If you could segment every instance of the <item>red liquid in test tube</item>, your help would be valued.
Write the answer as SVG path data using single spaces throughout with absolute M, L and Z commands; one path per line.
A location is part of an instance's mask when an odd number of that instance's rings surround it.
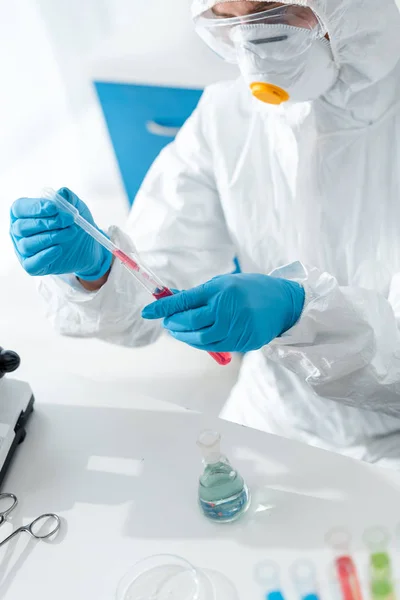
M 137 263 L 130 257 L 122 251 L 120 250 L 114 250 L 113 255 L 117 257 L 124 264 L 128 266 L 134 271 L 140 272 L 140 269 Z
M 138 264 L 129 256 L 120 250 L 115 250 L 113 253 L 121 262 L 129 267 L 133 271 L 140 272 L 140 268 Z M 231 362 L 232 358 L 230 353 L 214 352 L 207 352 L 219 365 L 224 366 L 228 365 Z M 169 288 L 165 287 L 156 288 L 153 293 L 154 298 L 157 300 L 173 295 L 173 292 Z M 145 273 L 142 273 L 142 277 L 146 275 Z
M 355 564 L 350 556 L 343 556 L 336 559 L 336 569 L 338 578 L 343 596 L 343 600 L 363 600 L 363 598 Z
M 208 353 L 219 365 L 224 366 L 228 365 L 231 362 L 232 358 L 230 353 L 208 352 Z M 163 287 L 154 291 L 153 295 L 157 300 L 173 295 L 173 293 L 169 288 Z
M 173 295 L 173 292 L 169 289 L 165 287 L 163 287 L 163 288 L 155 290 L 155 291 L 153 294 L 154 298 L 157 300 L 161 299 L 162 298 L 168 297 Z

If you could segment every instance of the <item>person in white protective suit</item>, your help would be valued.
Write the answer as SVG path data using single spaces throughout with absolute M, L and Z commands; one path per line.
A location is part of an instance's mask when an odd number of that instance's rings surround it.
M 172 288 L 185 291 L 146 307 L 148 296 L 117 261 L 111 265 L 111 257 L 75 228 L 71 220 L 44 199 L 19 199 L 11 210 L 11 235 L 22 265 L 31 275 L 48 275 L 40 281 L 54 324 L 63 334 L 94 337 L 131 347 L 153 342 L 165 326 L 178 339 L 208 351 L 237 351 L 245 353 L 238 381 L 222 414 L 225 418 L 258 429 L 282 435 L 380 464 L 400 466 L 400 337 L 396 319 L 400 312 L 400 15 L 393 0 L 309 0 L 269 2 L 193 0 L 193 15 L 198 33 L 222 58 L 239 64 L 240 79 L 210 86 L 174 142 L 164 149 L 151 168 L 134 203 L 125 234 L 114 226 L 108 233 L 118 244 L 138 251 L 148 265 Z M 91 220 L 88 207 L 66 188 L 60 192 Z M 238 257 L 242 273 L 232 274 L 234 257 Z

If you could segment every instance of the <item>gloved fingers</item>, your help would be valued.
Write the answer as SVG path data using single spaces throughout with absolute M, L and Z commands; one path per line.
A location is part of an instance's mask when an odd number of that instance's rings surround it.
M 11 208 L 10 215 L 12 220 L 18 219 L 22 219 L 40 217 L 38 218 L 55 217 L 58 215 L 58 209 L 56 205 L 47 199 L 35 198 L 20 198 L 14 202 Z
M 61 211 L 56 217 L 40 218 L 19 218 L 12 223 L 10 229 L 11 235 L 18 238 L 28 237 L 49 231 L 57 230 L 61 230 L 70 226 L 73 225 L 74 221 L 73 216 Z
M 172 315 L 195 309 L 207 304 L 209 297 L 209 293 L 205 284 L 188 290 L 180 292 L 175 295 L 161 299 L 145 307 L 142 312 L 142 317 L 146 319 L 158 319 L 171 317 Z
M 52 267 L 62 255 L 62 249 L 58 246 L 53 246 L 35 254 L 36 255 L 20 260 L 23 267 L 28 274 L 34 276 L 42 276 L 50 274 L 56 274 L 56 270 Z
M 227 337 L 223 327 L 217 324 L 215 324 L 209 327 L 196 331 L 188 331 L 184 332 L 174 331 L 170 332 L 173 337 L 178 340 L 186 343 L 192 346 L 208 350 L 209 345 L 214 345 L 222 341 Z
M 66 200 L 77 209 L 81 216 L 91 223 L 93 225 L 95 225 L 94 219 L 88 206 L 73 192 L 69 189 L 65 187 L 58 189 L 58 193 Z
M 68 188 L 67 187 L 63 187 L 59 189 L 57 193 L 59 194 L 72 205 L 78 208 L 78 205 L 82 202 L 77 195 Z
M 67 245 L 69 252 L 70 250 L 70 245 L 73 244 L 75 233 L 72 226 L 65 229 L 52 231 L 28 237 L 19 238 L 14 240 L 16 249 L 23 258 L 32 257 L 38 253 L 55 246 L 60 246 L 63 244 Z
M 176 334 L 178 335 L 173 335 L 174 339 L 185 342 L 186 343 L 195 349 L 210 352 L 234 352 L 235 350 L 233 344 L 229 342 L 227 338 L 212 343 L 204 344 L 198 344 L 187 341 L 178 337 L 185 334 Z
M 215 312 L 209 305 L 176 314 L 165 319 L 163 323 L 163 327 L 173 332 L 184 332 L 197 331 L 213 325 L 215 321 Z

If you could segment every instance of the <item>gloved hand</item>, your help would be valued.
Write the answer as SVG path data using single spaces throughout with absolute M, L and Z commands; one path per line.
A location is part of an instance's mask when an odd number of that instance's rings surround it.
M 41 275 L 74 273 L 81 279 L 91 281 L 99 279 L 109 271 L 112 260 L 112 255 L 78 226 L 74 224 L 73 217 L 59 209 L 57 205 L 46 199 L 34 198 L 21 198 L 12 204 L 10 233 L 18 259 L 25 270 L 31 275 L 37 276 Z M 76 207 L 84 218 L 94 225 L 93 218 L 87 206 L 72 192 L 66 188 L 61 188 L 59 192 L 61 196 Z
M 300 317 L 304 305 L 305 295 L 303 287 L 295 282 L 260 274 L 236 274 L 219 276 L 200 286 L 157 301 L 145 307 L 142 312 L 142 316 L 147 319 L 155 319 L 164 318 L 164 327 L 169 330 L 173 337 L 196 348 L 213 352 L 238 352 L 243 353 L 261 348 L 292 327 Z

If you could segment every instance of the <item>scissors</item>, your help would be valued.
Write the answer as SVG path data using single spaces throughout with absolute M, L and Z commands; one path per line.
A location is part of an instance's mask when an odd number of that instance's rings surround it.
M 30 523 L 17 529 L 6 538 L 0 542 L 0 547 L 4 545 L 21 532 L 26 532 L 36 539 L 47 539 L 56 534 L 60 528 L 61 524 L 60 516 L 52 513 L 48 513 L 39 516 Z M 18 503 L 18 499 L 14 494 L 6 493 L 0 493 L 0 501 L 5 501 L 9 500 L 9 506 L 0 513 L 0 526 L 5 522 L 8 516 L 16 507 Z M 41 533 L 41 528 L 46 525 L 46 533 Z

